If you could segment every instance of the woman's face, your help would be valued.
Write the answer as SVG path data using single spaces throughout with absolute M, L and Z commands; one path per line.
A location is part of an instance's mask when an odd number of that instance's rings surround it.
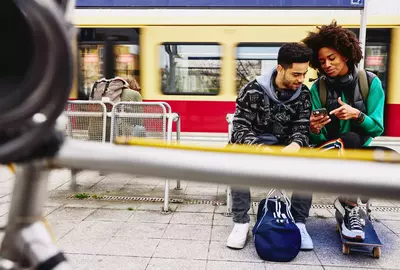
M 318 55 L 318 59 L 324 72 L 330 77 L 342 76 L 346 74 L 348 72 L 348 68 L 346 63 L 347 59 L 344 57 L 337 51 L 331 48 L 325 47 L 324 47 L 319 50 Z

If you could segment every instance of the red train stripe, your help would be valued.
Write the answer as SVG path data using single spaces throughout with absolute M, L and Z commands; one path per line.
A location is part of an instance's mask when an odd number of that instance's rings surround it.
M 235 107 L 235 101 L 203 101 L 193 100 L 189 101 L 183 100 L 167 100 L 166 102 L 171 105 L 172 111 L 179 114 L 181 118 L 181 132 L 199 132 L 222 133 L 228 133 L 228 125 L 226 119 L 226 114 L 230 113 L 234 113 Z M 148 101 L 152 101 L 156 102 L 160 100 L 145 100 Z

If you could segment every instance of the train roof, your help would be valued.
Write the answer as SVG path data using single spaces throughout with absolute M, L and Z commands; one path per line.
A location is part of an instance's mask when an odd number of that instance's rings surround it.
M 360 23 L 360 10 L 350 10 L 328 9 L 318 10 L 286 9 L 178 9 L 171 9 L 159 8 L 155 9 L 129 8 L 76 8 L 74 16 L 74 20 L 75 24 L 83 27 L 124 27 L 166 25 L 185 25 L 189 26 L 200 25 L 229 25 L 236 26 L 240 25 L 244 26 L 257 25 L 263 26 L 270 25 L 310 26 L 326 24 L 330 23 L 333 19 L 337 20 L 339 24 L 349 27 L 359 27 Z M 378 27 L 383 28 L 400 26 L 400 1 L 396 0 L 385 0 L 386 5 L 382 5 L 379 0 L 370 0 L 367 10 L 367 23 L 369 27 Z
M 132 7 L 155 8 L 233 8 L 330 8 L 353 9 L 360 9 L 364 7 L 364 0 L 325 0 L 321 1 L 309 0 L 293 0 L 289 1 L 285 0 L 151 0 L 153 1 L 145 0 L 77 0 L 76 5 L 78 7 L 86 8 L 113 7 Z

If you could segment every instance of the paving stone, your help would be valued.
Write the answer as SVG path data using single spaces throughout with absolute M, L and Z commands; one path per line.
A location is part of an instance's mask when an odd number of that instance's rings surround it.
M 361 269 L 365 269 L 365 267 L 353 267 L 355 266 L 349 267 L 342 267 L 338 266 L 340 267 L 334 266 L 324 266 L 324 269 L 327 270 L 348 270 L 357 269 L 357 270 Z M 383 268 L 368 268 L 368 270 L 376 270 L 381 269 Z
M 79 234 L 80 235 L 74 234 L 67 234 L 56 243 L 63 251 L 68 253 L 83 254 L 99 254 L 99 251 L 110 241 L 110 237 L 102 236 L 89 237 Z
M 207 270 L 240 270 L 244 269 L 249 270 L 265 270 L 265 268 L 264 263 L 259 263 L 239 262 L 218 261 L 208 261 L 207 264 Z
M 164 258 L 190 259 L 201 259 L 206 260 L 207 256 L 209 241 L 182 240 L 168 239 L 161 239 L 161 240 L 153 256 L 153 257 Z
M 5 226 L 8 220 L 8 214 L 3 214 L 5 215 L 1 215 L 0 218 L 0 227 L 4 226 L 4 224 Z
M 394 220 L 383 220 L 380 222 L 390 229 L 393 233 L 398 234 L 400 234 L 400 221 Z
M 8 186 L 4 187 L 0 187 L 0 196 L 5 195 L 11 194 L 13 190 L 13 188 L 11 185 L 10 187 Z
M 391 202 L 390 200 L 380 199 L 370 199 L 371 206 L 374 207 L 394 207 L 396 206 L 395 203 Z
M 87 269 L 106 270 L 112 269 L 125 270 L 133 270 L 131 269 L 140 270 L 145 270 L 150 259 L 150 258 L 131 257 L 121 256 L 107 256 L 97 255 L 89 264 Z
M 161 239 L 143 239 L 131 237 L 131 236 L 126 235 L 124 236 L 115 236 L 108 242 L 106 246 L 102 247 L 102 248 L 98 254 L 107 255 L 129 256 L 144 257 L 148 257 L 150 258 L 153 254 Z
M 71 265 L 71 269 L 78 270 L 87 270 L 90 263 L 95 257 L 97 255 L 79 254 L 74 254 L 64 253 L 67 259 L 69 264 Z
M 148 202 L 150 203 L 146 203 L 142 202 L 138 209 L 138 210 L 151 211 L 158 211 L 159 213 L 163 211 L 163 203 L 154 203 Z M 168 214 L 173 214 L 171 213 L 170 213 Z
M 201 194 L 208 195 L 212 195 L 216 196 L 217 194 L 218 189 L 216 186 L 212 187 L 194 186 L 188 186 L 185 191 L 185 194 L 190 195 L 203 195 Z
M 185 181 L 183 182 L 188 184 L 188 186 L 195 187 L 218 187 L 219 184 L 210 182 L 203 182 L 189 181 Z
M 48 215 L 48 218 L 53 219 L 62 219 L 79 220 L 83 220 L 89 216 L 89 215 L 95 211 L 95 209 L 79 207 L 80 208 L 74 207 L 62 207 Z
M 213 213 L 215 210 L 216 206 L 208 204 L 181 204 L 183 205 L 178 205 L 176 212 L 185 212 L 204 213 Z
M 185 213 L 181 212 L 179 213 L 175 212 L 172 216 L 170 223 L 181 224 L 186 224 L 207 225 L 211 225 L 212 223 L 213 214 L 211 213 Z
M 215 213 L 214 216 L 213 221 L 213 225 L 226 225 L 233 226 L 234 223 L 233 222 L 232 217 L 224 216 L 223 214 Z
M 129 218 L 133 213 L 133 211 L 129 211 L 128 209 L 123 210 L 115 209 L 97 209 L 90 215 L 85 219 L 88 220 L 93 220 L 114 221 L 127 221 Z
M 116 234 L 119 230 L 124 224 L 124 222 L 120 222 L 100 221 L 95 221 L 91 220 L 93 221 L 82 221 L 68 234 L 76 236 L 74 235 L 79 236 L 80 235 L 90 237 L 106 236 L 110 237 Z
M 50 225 L 52 233 L 53 233 L 56 240 L 60 240 L 63 237 L 73 229 L 80 223 L 80 221 L 74 220 L 61 220 L 51 219 L 47 219 Z
M 269 263 L 265 263 L 265 269 L 268 270 L 273 270 L 277 269 L 282 270 L 290 270 L 294 269 L 299 270 L 322 270 L 325 268 L 321 266 L 299 265 L 287 264 L 279 264 Z
M 4 215 L 8 213 L 10 208 L 10 203 L 0 203 L 0 216 Z
M 231 249 L 226 246 L 226 241 L 211 241 L 208 257 L 208 260 L 228 261 L 245 262 L 262 262 L 255 250 L 254 246 L 254 242 L 248 237 L 246 247 L 240 250 Z
M 321 263 L 318 258 L 314 250 L 312 251 L 300 251 L 298 255 L 291 261 L 286 263 L 286 264 L 305 265 L 313 265 L 317 266 L 321 265 Z
M 227 239 L 232 230 L 233 227 L 231 226 L 222 226 L 216 225 L 212 227 L 211 240 L 212 241 L 227 241 Z
M 135 202 L 106 202 L 103 206 L 102 204 L 101 209 L 110 209 L 115 210 L 113 209 L 122 210 L 127 210 L 132 209 L 129 211 L 135 211 L 139 209 L 141 205 L 141 203 L 139 202 L 133 201 Z
M 11 195 L 6 195 L 2 194 L 4 195 L 0 195 L 0 203 L 7 203 L 11 202 Z
M 164 214 L 160 212 L 156 211 L 132 211 L 133 214 L 131 216 L 128 220 L 128 222 L 143 223 L 169 223 L 172 217 L 172 214 Z
M 335 216 L 327 209 L 315 209 L 311 208 L 310 211 L 309 215 L 310 217 L 325 218 L 332 218 Z
M 152 258 L 149 263 L 146 269 L 147 270 L 183 270 L 181 269 L 188 270 L 205 270 L 207 262 L 204 260 L 192 260 L 174 259 L 156 258 Z
M 128 222 L 123 224 L 121 228 L 116 232 L 116 236 L 128 236 L 134 238 L 141 238 L 145 239 L 150 238 L 161 238 L 163 235 L 168 225 L 169 224 L 157 223 L 132 223 Z
M 199 225 L 177 224 L 169 224 L 163 236 L 164 239 L 173 239 L 196 240 L 209 240 L 211 236 L 211 225 Z
M 400 221 L 400 212 L 383 212 L 373 211 L 372 213 L 372 217 L 381 220 L 395 220 Z

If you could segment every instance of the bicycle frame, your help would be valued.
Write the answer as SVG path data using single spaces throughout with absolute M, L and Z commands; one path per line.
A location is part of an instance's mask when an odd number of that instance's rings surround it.
M 47 193 L 48 172 L 43 161 L 35 161 L 17 166 L 15 185 L 12 193 L 12 197 L 10 209 L 8 216 L 8 222 L 5 231 L 5 235 L 0 250 L 0 270 L 13 269 L 20 269 L 27 266 L 36 268 L 48 259 L 61 254 L 59 249 L 53 242 L 43 222 L 42 212 Z M 55 265 L 53 269 L 62 270 L 71 269 L 66 262 L 61 261 Z

